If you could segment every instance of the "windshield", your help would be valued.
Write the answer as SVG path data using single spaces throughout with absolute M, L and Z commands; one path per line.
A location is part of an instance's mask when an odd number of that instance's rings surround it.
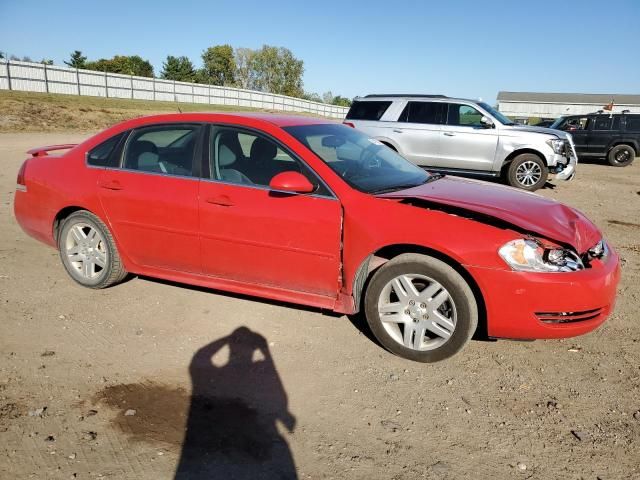
M 554 121 L 550 126 L 549 128 L 554 129 L 558 129 L 559 125 L 566 119 L 564 117 L 560 117 Z
M 312 151 L 351 186 L 366 193 L 382 193 L 417 186 L 425 183 L 430 179 L 436 178 L 411 163 L 387 146 L 355 129 L 340 124 L 323 124 L 286 127 L 284 129 Z
M 497 120 L 504 125 L 516 125 L 516 123 L 511 120 L 507 117 L 495 109 L 484 102 L 480 102 L 479 105 L 485 110 L 489 113 Z

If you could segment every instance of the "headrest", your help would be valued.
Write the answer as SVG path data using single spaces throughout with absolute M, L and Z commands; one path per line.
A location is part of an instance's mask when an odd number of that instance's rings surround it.
M 230 148 L 224 144 L 220 144 L 218 151 L 218 165 L 221 167 L 226 167 L 233 164 L 236 160 L 236 156 Z
M 262 138 L 258 137 L 253 141 L 250 151 L 250 156 L 252 160 L 265 161 L 274 159 L 277 154 L 277 149 L 276 145 L 272 142 Z

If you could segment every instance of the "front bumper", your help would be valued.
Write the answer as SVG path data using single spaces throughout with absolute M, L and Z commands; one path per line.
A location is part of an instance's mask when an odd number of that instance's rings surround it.
M 592 260 L 590 268 L 578 272 L 560 273 L 531 273 L 473 267 L 467 267 L 479 284 L 483 294 L 487 310 L 488 336 L 500 338 L 526 339 L 564 338 L 585 334 L 599 327 L 607 318 L 614 307 L 617 287 L 620 277 L 619 257 L 611 247 L 609 255 L 605 260 Z
M 555 165 L 555 167 L 550 170 L 555 173 L 555 179 L 566 181 L 573 179 L 575 175 L 578 160 L 574 145 L 570 138 L 569 142 L 565 144 L 565 151 L 563 155 L 558 154 L 554 154 L 553 157 L 549 163 L 549 165 Z

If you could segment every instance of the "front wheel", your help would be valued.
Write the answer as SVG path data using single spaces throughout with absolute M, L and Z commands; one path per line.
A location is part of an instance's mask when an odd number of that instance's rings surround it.
M 76 211 L 64 220 L 58 238 L 59 253 L 64 267 L 73 280 L 84 286 L 96 289 L 105 288 L 123 280 L 127 273 L 123 266 L 113 239 L 106 225 L 95 215 L 87 211 Z
M 540 188 L 546 183 L 548 176 L 548 169 L 546 164 L 536 154 L 524 153 L 515 157 L 509 166 L 507 173 L 507 181 L 510 186 L 530 191 L 534 191 Z
M 618 145 L 611 149 L 608 155 L 608 161 L 610 165 L 618 167 L 622 167 L 630 165 L 634 161 L 636 154 L 635 150 L 631 146 L 627 145 Z
M 368 324 L 378 341 L 391 352 L 404 358 L 420 362 L 436 362 L 450 357 L 458 352 L 468 343 L 476 329 L 478 320 L 478 310 L 473 292 L 461 275 L 449 265 L 435 258 L 418 254 L 402 254 L 384 264 L 373 276 L 365 293 L 365 313 Z

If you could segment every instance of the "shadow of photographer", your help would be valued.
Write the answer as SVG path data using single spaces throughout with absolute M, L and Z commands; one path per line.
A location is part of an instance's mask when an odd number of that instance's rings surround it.
M 297 479 L 295 465 L 287 443 L 278 430 L 277 422 L 283 424 L 289 432 L 293 432 L 296 422 L 295 417 L 288 411 L 287 396 L 272 358 L 265 338 L 245 327 L 240 327 L 228 336 L 217 340 L 198 350 L 192 359 L 189 370 L 192 382 L 192 394 L 182 451 L 175 476 L 176 480 L 251 479 Z

